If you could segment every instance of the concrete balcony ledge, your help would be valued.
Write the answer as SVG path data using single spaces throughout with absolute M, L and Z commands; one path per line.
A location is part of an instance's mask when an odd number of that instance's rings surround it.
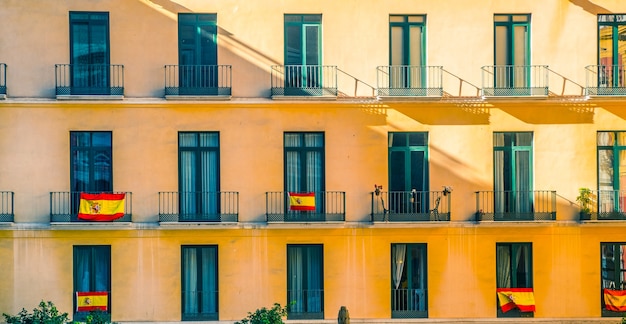
M 540 323 L 553 324 L 617 324 L 621 323 L 621 318 L 522 318 L 486 318 L 464 319 L 449 319 L 451 318 L 437 319 L 428 318 L 420 319 L 360 319 L 350 318 L 350 324 L 418 324 L 425 323 L 448 324 L 498 324 L 505 323 L 509 324 L 514 323 L 531 323 L 536 324 Z M 178 322 L 129 322 L 115 321 L 119 324 L 216 324 L 233 324 L 238 321 L 208 321 L 196 322 L 192 321 Z M 326 320 L 285 320 L 285 324 L 337 324 L 337 319 Z
M 59 100 L 78 100 L 76 101 L 83 100 L 123 100 L 125 96 L 121 95 L 56 95 L 56 99 Z

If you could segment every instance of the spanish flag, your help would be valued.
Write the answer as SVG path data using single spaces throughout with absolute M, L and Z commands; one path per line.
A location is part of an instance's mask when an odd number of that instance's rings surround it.
M 125 208 L 125 193 L 116 194 L 112 193 L 104 193 L 96 194 L 80 193 L 80 201 L 78 218 L 83 220 L 98 221 L 111 221 L 123 217 L 125 213 L 124 206 Z
M 610 311 L 621 312 L 626 312 L 626 290 L 614 290 L 605 288 L 603 291 L 603 297 L 606 309 Z
M 294 193 L 290 192 L 289 194 L 290 210 L 297 211 L 315 211 L 315 194 L 311 192 L 312 193 Z
M 97 310 L 103 311 L 107 311 L 108 305 L 108 292 L 76 292 L 76 312 L 87 312 Z
M 497 288 L 497 295 L 502 312 L 507 312 L 512 309 L 517 308 L 522 312 L 535 312 L 535 301 L 533 292 L 533 288 Z

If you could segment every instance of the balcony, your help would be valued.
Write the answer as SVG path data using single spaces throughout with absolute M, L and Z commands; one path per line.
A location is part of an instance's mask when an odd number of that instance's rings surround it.
M 0 99 L 6 99 L 7 92 L 6 81 L 6 75 L 7 65 L 4 63 L 0 63 Z
M 371 218 L 372 222 L 381 222 L 385 221 L 392 222 L 407 222 L 430 221 L 449 221 L 450 217 L 451 193 L 442 191 L 394 191 L 388 192 L 380 191 L 372 193 L 372 211 Z
M 238 222 L 238 213 L 239 197 L 238 192 L 159 192 L 159 222 Z
M 381 66 L 377 67 L 377 97 L 442 97 L 443 93 L 442 78 L 443 80 L 443 70 L 441 66 L 414 66 L 399 65 L 395 66 Z
M 55 77 L 56 93 L 57 99 L 69 99 L 73 98 L 80 99 L 84 98 L 89 99 L 122 99 L 124 92 L 124 65 L 96 64 L 55 64 Z
M 277 99 L 281 97 L 325 97 L 336 98 L 338 94 L 337 79 L 337 66 L 307 65 L 288 65 L 282 66 L 276 65 L 271 67 L 271 95 L 273 99 Z
M 585 92 L 587 96 L 626 96 L 626 78 L 624 69 L 622 66 L 610 65 L 591 65 L 586 67 L 585 66 L 586 76 L 586 85 Z
M 75 223 L 95 223 L 92 221 L 78 219 L 78 214 L 80 202 L 80 196 L 81 192 L 50 192 L 50 222 Z M 124 212 L 124 216 L 111 222 L 130 222 L 132 219 L 132 193 L 128 192 L 114 192 L 117 193 L 126 193 Z M 112 223 L 110 222 L 99 222 L 102 223 Z
M 165 65 L 165 97 L 168 99 L 182 99 L 186 98 L 201 99 L 230 99 L 232 82 L 232 67 L 229 65 Z
M 541 65 L 498 65 L 494 66 L 482 66 L 482 93 L 483 97 L 547 97 L 549 92 L 548 88 L 549 70 L 547 66 Z
M 266 192 L 266 222 L 312 222 L 345 221 L 345 192 L 327 191 L 322 192 L 315 192 L 315 201 L 314 210 L 290 210 L 289 200 L 287 192 Z
M 427 318 L 427 289 L 392 289 L 391 291 L 392 301 L 392 318 Z
M 556 191 L 478 191 L 476 194 L 476 221 L 525 221 L 556 220 Z
M 7 191 L 0 191 L 0 222 L 14 222 L 14 193 Z
M 597 190 L 591 192 L 590 198 L 591 202 L 588 206 L 589 210 L 587 211 L 581 211 L 580 220 L 626 220 L 626 191 L 620 190 Z

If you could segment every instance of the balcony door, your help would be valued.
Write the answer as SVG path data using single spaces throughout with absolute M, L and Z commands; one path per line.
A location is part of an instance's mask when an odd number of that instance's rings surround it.
M 598 61 L 599 69 L 598 73 L 599 81 L 599 87 L 626 87 L 624 72 L 624 63 L 626 63 L 626 55 L 623 54 L 626 46 L 626 15 L 620 14 L 603 14 L 598 16 Z
M 179 91 L 181 95 L 196 95 L 217 94 L 218 84 L 217 55 L 217 33 L 216 14 L 196 14 L 182 13 L 178 15 L 179 41 Z
M 530 15 L 526 14 L 495 14 L 494 17 L 494 66 L 494 72 L 495 88 L 530 88 L 530 72 L 529 67 L 530 63 Z
M 324 319 L 324 286 L 323 245 L 319 244 L 310 244 L 304 245 L 296 244 L 287 246 L 287 300 L 291 303 L 288 314 L 288 320 L 305 319 Z
M 325 198 L 324 133 L 314 132 L 308 133 L 292 132 L 288 132 L 284 134 L 285 192 L 306 193 L 315 192 L 315 208 L 314 215 L 309 215 L 306 217 L 322 217 L 324 212 Z M 286 214 L 296 217 L 293 213 L 303 213 L 297 211 L 295 212 L 291 211 Z M 287 203 L 285 207 L 288 211 Z
M 179 137 L 179 218 L 182 221 L 219 221 L 219 216 L 219 132 L 180 132 Z
M 598 195 L 597 200 L 598 214 L 598 218 L 621 217 L 625 214 L 626 208 L 626 132 L 620 131 L 603 131 L 597 133 L 598 167 Z
M 427 213 L 429 209 L 429 193 L 428 146 L 428 134 L 423 132 L 408 133 L 406 132 L 389 133 L 388 144 L 389 174 L 389 206 L 388 208 L 391 213 Z
M 70 12 L 70 66 L 72 94 L 110 95 L 110 82 L 109 71 L 110 67 L 109 36 L 109 12 Z
M 508 218 L 515 219 L 520 218 L 524 219 L 528 218 L 532 219 L 534 193 L 532 181 L 532 146 L 533 134 L 529 132 L 521 132 L 519 133 L 494 133 L 494 203 L 495 217 Z
M 285 60 L 285 90 L 287 95 L 302 94 L 310 94 L 311 88 L 315 89 L 320 87 L 322 83 L 322 73 L 321 69 L 322 59 L 322 50 L 321 41 L 322 37 L 321 28 L 321 15 L 298 15 L 288 14 L 284 16 L 285 50 L 284 56 Z
M 389 87 L 393 89 L 425 88 L 425 53 L 424 49 L 425 41 L 425 25 L 426 17 L 423 15 L 390 15 L 390 54 Z

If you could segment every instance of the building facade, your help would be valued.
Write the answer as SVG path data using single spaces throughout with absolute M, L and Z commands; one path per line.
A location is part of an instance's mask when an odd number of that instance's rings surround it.
M 613 321 L 623 313 L 620 294 L 626 290 L 626 136 L 626 36 L 626 3 L 618 0 L 436 1 L 319 0 L 315 1 L 4 0 L 0 9 L 0 280 L 0 312 L 12 314 L 48 299 L 76 320 L 83 319 L 90 307 L 101 307 L 117 322 L 237 321 L 257 308 L 289 304 L 288 321 L 333 322 L 341 306 L 347 306 L 353 322 L 398 323 L 420 319 L 504 321 L 504 317 L 532 317 L 542 319 Z M 499 297 L 514 296 L 510 311 Z

